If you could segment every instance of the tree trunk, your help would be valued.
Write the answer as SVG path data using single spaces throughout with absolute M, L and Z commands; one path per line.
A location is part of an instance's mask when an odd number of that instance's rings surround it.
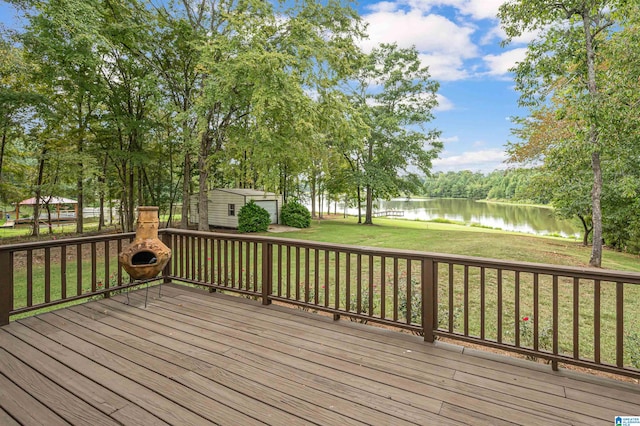
M 129 232 L 134 231 L 135 213 L 135 177 L 134 166 L 130 161 L 129 166 L 129 170 L 127 188 L 127 198 L 128 196 L 127 205 L 127 231 Z
M 184 160 L 183 171 L 184 169 L 183 178 L 183 183 L 181 217 L 181 229 L 187 229 L 188 225 L 189 204 L 190 202 L 189 198 L 190 196 L 190 185 L 191 165 L 190 154 L 186 151 Z
M 345 195 L 344 203 L 344 207 L 343 218 L 345 218 L 345 220 L 347 216 L 348 200 L 348 196 Z
M 369 224 L 369 225 L 373 224 L 372 221 L 373 198 L 373 192 L 371 186 L 367 186 L 366 189 L 366 201 L 365 216 L 365 220 L 364 224 Z
M 138 165 L 136 168 L 137 171 L 136 176 L 136 197 L 137 201 L 136 206 L 143 206 L 148 205 L 146 200 L 143 194 L 143 173 L 142 166 Z
M 77 105 L 78 109 L 78 129 L 79 131 L 77 143 L 77 153 L 79 161 L 77 165 L 78 167 L 77 188 L 77 203 L 76 232 L 80 234 L 83 232 L 83 218 L 84 198 L 83 177 L 84 173 L 83 166 L 83 154 L 85 130 L 85 121 L 83 117 L 83 110 L 82 97 Z
M 599 135 L 597 124 L 591 119 L 589 131 L 589 142 L 592 146 L 592 155 L 591 162 L 593 174 L 593 185 L 591 194 L 592 198 L 592 216 L 593 238 L 592 252 L 589 264 L 595 267 L 601 267 L 603 239 L 602 232 L 602 217 L 601 204 L 602 182 L 602 174 L 600 158 Z M 591 30 L 592 21 L 589 14 L 590 10 L 585 7 L 582 17 L 587 57 L 587 69 L 588 79 L 587 84 L 591 100 L 590 107 L 593 110 L 589 112 L 592 117 L 596 115 L 593 109 L 597 108 L 596 99 L 598 94 L 598 90 L 596 82 L 595 61 L 595 53 Z
M 3 160 L 7 141 L 8 127 L 9 126 L 5 124 L 3 128 L 2 138 L 0 146 L 0 184 L 2 181 Z
M 42 151 L 38 169 L 38 175 L 36 184 L 35 195 L 35 203 L 33 207 L 33 219 L 32 236 L 36 237 L 39 236 L 39 222 L 41 193 L 41 189 L 43 181 L 44 170 L 45 164 L 45 159 L 47 151 L 46 146 Z
M 323 183 L 319 182 L 317 191 L 318 197 L 318 218 L 321 219 L 323 218 L 323 189 L 322 184 Z
M 362 207 L 361 192 L 361 188 L 359 184 L 357 187 L 357 195 L 358 215 L 358 223 L 361 224 L 362 222 Z
M 208 216 L 208 181 L 209 175 L 208 168 L 206 164 L 206 152 L 200 154 L 198 159 L 199 175 L 198 207 L 198 230 L 203 231 L 209 231 Z
M 287 168 L 286 163 L 283 167 L 282 172 L 281 188 L 281 192 L 283 197 L 283 203 L 286 203 L 288 198 L 288 179 Z
M 99 207 L 100 209 L 99 214 L 99 218 L 98 231 L 102 230 L 105 225 L 105 217 L 104 213 L 105 201 L 105 196 L 106 180 L 108 161 L 108 155 L 105 155 L 103 164 L 102 173 L 99 179 L 100 186 Z
M 45 205 L 47 212 L 47 224 L 49 232 L 49 234 L 53 234 L 52 223 L 51 215 L 51 211 L 49 202 L 45 203 Z M 60 218 L 58 216 L 58 223 L 59 225 L 59 220 Z
M 592 219 L 593 241 L 591 257 L 589 263 L 592 266 L 597 267 L 601 267 L 603 245 L 602 222 L 601 200 L 602 186 L 602 176 L 599 152 L 592 152 L 592 166 L 594 177 L 592 192 Z
M 166 227 L 171 227 L 175 195 L 177 192 L 177 186 L 175 191 L 174 188 L 174 175 L 173 152 L 173 148 L 171 144 L 169 146 L 169 154 L 170 186 L 171 190 L 170 194 L 169 209 Z M 170 130 L 168 130 L 167 139 L 170 139 Z M 167 128 L 170 129 L 170 126 Z
M 327 192 L 326 196 L 327 208 L 327 216 L 330 216 L 331 212 L 330 210 L 331 204 L 330 194 Z
M 316 218 L 316 181 L 315 174 L 314 172 L 311 176 L 310 182 L 311 192 L 311 214 L 312 218 Z
M 588 237 L 591 232 L 593 228 L 588 226 L 586 220 L 582 215 L 578 215 L 579 219 L 580 219 L 583 226 L 584 233 L 583 234 L 583 246 L 587 247 L 588 243 Z
M 371 184 L 371 178 L 372 177 L 368 176 L 372 171 L 365 168 L 365 173 L 367 174 L 367 179 L 369 183 L 366 186 L 366 201 L 365 216 L 365 220 L 364 224 L 372 225 L 373 194 Z M 369 140 L 368 145 L 368 151 L 367 164 L 371 165 L 373 158 L 373 142 Z

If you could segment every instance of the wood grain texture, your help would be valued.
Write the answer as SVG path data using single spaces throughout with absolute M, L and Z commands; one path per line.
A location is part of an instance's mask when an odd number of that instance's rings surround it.
M 164 285 L 160 299 L 157 292 L 149 292 L 148 308 L 144 308 L 145 291 L 129 294 L 130 305 L 124 294 L 20 320 L 0 328 L 0 424 L 107 424 L 142 425 L 259 424 L 424 425 L 610 424 L 614 415 L 637 415 L 640 410 L 640 389 L 636 386 L 568 371 L 554 372 L 547 366 L 425 341 L 420 337 L 273 305 L 266 307 L 252 300 L 173 285 Z

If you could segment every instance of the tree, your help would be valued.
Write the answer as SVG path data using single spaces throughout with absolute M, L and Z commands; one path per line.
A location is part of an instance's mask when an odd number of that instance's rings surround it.
M 340 1 L 283 3 L 255 2 L 251 0 L 212 2 L 208 0 L 152 2 L 133 0 L 99 2 L 12 0 L 23 9 L 28 23 L 21 38 L 35 83 L 41 84 L 48 102 L 34 117 L 30 141 L 33 147 L 29 160 L 36 188 L 54 182 L 69 194 L 69 180 L 75 180 L 75 191 L 81 203 L 119 197 L 124 230 L 132 227 L 135 204 L 172 202 L 181 180 L 184 225 L 188 217 L 189 196 L 197 185 L 201 227 L 206 225 L 207 189 L 213 185 L 231 185 L 235 180 L 246 186 L 295 191 L 297 180 L 313 161 L 328 162 L 338 154 L 328 152 L 347 132 L 353 107 L 339 92 L 339 83 L 350 79 L 359 63 L 360 54 L 355 40 L 363 36 L 363 27 L 355 11 Z M 77 160 L 72 166 L 58 167 L 68 154 Z
M 358 18 L 353 10 L 336 2 L 330 2 L 326 5 L 304 1 L 290 7 L 283 5 L 278 11 L 269 3 L 242 2 L 231 8 L 222 31 L 213 34 L 203 47 L 202 66 L 207 76 L 198 105 L 199 117 L 205 117 L 201 124 L 200 167 L 200 209 L 205 202 L 207 168 L 203 170 L 204 160 L 215 170 L 225 162 L 250 167 L 256 175 L 253 184 L 276 185 L 281 177 L 272 165 L 296 163 L 309 164 L 315 157 L 307 155 L 322 142 L 319 123 L 326 118 L 320 116 L 320 105 L 310 93 L 320 93 L 332 90 L 338 81 L 351 74 L 353 65 L 359 54 L 354 39 L 362 35 Z M 231 153 L 240 154 L 240 158 L 229 158 Z M 250 161 L 245 158 L 247 152 L 251 152 Z
M 36 8 L 28 12 L 29 22 L 21 38 L 30 61 L 39 64 L 30 76 L 51 89 L 49 104 L 57 115 L 60 123 L 64 122 L 67 138 L 74 142 L 76 147 L 75 157 L 76 195 L 79 213 L 83 211 L 88 166 L 92 165 L 92 158 L 84 153 L 91 135 L 90 125 L 97 102 L 95 98 L 95 86 L 98 76 L 100 61 L 95 48 L 100 36 L 94 23 L 95 9 L 90 3 L 74 0 L 64 0 L 57 2 L 47 2 L 31 1 L 25 2 Z M 77 216 L 77 232 L 81 233 L 83 229 L 83 214 Z
M 561 217 L 569 218 L 578 217 L 583 225 L 583 245 L 587 245 L 593 228 L 592 219 L 592 206 L 588 191 L 593 182 L 590 178 L 588 145 L 576 143 L 575 136 L 584 123 L 570 118 L 572 114 L 565 113 L 572 106 L 562 104 L 563 100 L 555 97 L 551 103 L 533 111 L 530 117 L 519 121 L 520 127 L 513 132 L 520 137 L 521 142 L 508 144 L 509 162 L 518 163 L 543 164 L 535 169 L 539 172 L 531 176 L 529 187 L 534 196 L 548 199 Z
M 7 33 L 1 33 L 0 40 L 0 201 L 9 202 L 19 199 L 24 190 L 18 185 L 26 180 L 26 173 L 29 168 L 25 161 L 29 154 L 25 141 L 26 124 L 33 115 L 33 109 L 35 105 L 40 104 L 43 100 L 34 90 L 34 85 L 29 82 L 30 68 L 25 61 L 23 49 L 14 44 L 15 34 Z
M 394 196 L 399 194 L 405 180 L 401 179 L 401 175 L 418 171 L 428 174 L 433 160 L 442 149 L 442 145 L 438 140 L 440 132 L 433 129 L 426 130 L 425 125 L 433 119 L 432 111 L 437 104 L 436 95 L 438 83 L 430 79 L 428 68 L 422 66 L 415 48 L 403 49 L 394 44 L 384 44 L 370 52 L 366 63 L 359 75 L 353 99 L 369 129 L 369 134 L 362 142 L 360 150 L 352 156 L 362 163 L 357 169 L 361 175 L 360 181 L 366 192 L 366 201 L 365 224 L 372 224 L 373 198 Z
M 575 134 L 574 143 L 579 144 L 583 142 L 587 144 L 593 178 L 591 194 L 592 205 L 593 237 L 592 253 L 589 264 L 600 268 L 602 255 L 602 220 L 601 197 L 603 186 L 601 156 L 604 141 L 599 120 L 601 102 L 600 98 L 602 81 L 598 77 L 597 68 L 601 62 L 600 49 L 615 29 L 616 13 L 623 13 L 626 2 L 622 0 L 574 0 L 558 2 L 554 0 L 535 1 L 531 0 L 511 0 L 501 6 L 499 16 L 507 35 L 506 43 L 528 31 L 537 31 L 541 34 L 529 46 L 526 60 L 515 67 L 517 89 L 522 92 L 521 103 L 533 107 L 543 104 L 550 93 L 572 101 L 573 109 L 585 123 L 585 127 Z

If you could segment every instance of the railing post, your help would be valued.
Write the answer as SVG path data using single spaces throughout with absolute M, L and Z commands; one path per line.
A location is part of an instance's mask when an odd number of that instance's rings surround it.
M 421 281 L 422 303 L 422 325 L 425 342 L 434 342 L 434 305 L 433 301 L 435 300 L 434 269 L 434 264 L 433 259 L 427 258 L 422 259 L 422 277 Z
M 167 263 L 162 272 L 163 278 L 163 283 L 170 283 L 171 281 L 170 277 L 172 273 L 172 256 L 174 256 L 173 251 Z M 172 251 L 172 236 L 170 232 L 164 231 L 161 235 L 161 239 L 164 244 Z
M 9 324 L 10 313 L 13 309 L 14 288 L 13 275 L 13 252 L 8 250 L 0 250 L 0 271 L 4 271 L 0 275 L 0 326 Z
M 270 297 L 272 293 L 273 269 L 273 264 L 272 266 L 273 258 L 273 247 L 272 243 L 263 243 L 262 246 L 262 305 L 268 305 L 272 303 Z

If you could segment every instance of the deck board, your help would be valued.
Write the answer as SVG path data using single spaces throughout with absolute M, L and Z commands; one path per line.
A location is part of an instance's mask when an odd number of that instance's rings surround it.
M 1 408 L 0 409 L 0 424 L 1 424 L 5 426 L 19 426 L 20 424 L 14 419 L 5 411 Z
M 399 419 L 415 422 L 430 416 L 425 411 L 418 408 L 425 401 L 416 397 L 412 403 L 418 407 L 403 404 L 391 399 L 403 395 L 399 392 L 390 393 L 382 397 L 369 392 L 376 382 L 356 381 L 364 383 L 360 389 L 354 387 L 353 383 L 343 384 L 317 374 L 307 374 L 295 363 L 296 359 L 288 360 L 275 355 L 276 361 L 271 361 L 264 357 L 259 356 L 255 359 L 247 359 L 245 347 L 243 347 L 226 352 L 218 363 L 228 369 L 234 368 L 241 374 L 249 374 L 257 381 L 283 389 L 277 380 L 295 378 L 294 382 L 309 389 L 314 389 L 324 395 L 333 395 L 339 399 L 332 401 L 339 410 L 343 400 L 354 402 L 378 411 L 372 414 L 378 417 L 386 413 L 379 411 L 379 407 L 384 407 L 386 411 Z M 181 334 L 176 330 L 155 328 L 160 332 L 172 333 L 176 340 L 182 340 L 185 347 L 190 347 L 185 342 L 203 347 L 209 346 L 210 341 L 200 337 Z M 109 323 L 116 327 L 124 327 L 135 332 L 135 327 L 116 317 L 124 317 L 126 309 L 137 309 L 115 304 L 112 308 L 113 316 Z M 437 411 L 441 403 L 435 402 L 433 410 Z M 358 408 L 353 406 L 348 410 L 352 412 Z M 252 348 L 249 343 L 246 349 Z M 335 373 L 332 369 L 328 373 Z M 442 419 L 436 418 L 446 424 Z
M 269 323 L 274 325 L 265 328 L 264 321 L 243 320 L 240 312 L 235 314 L 228 310 L 224 310 L 224 320 L 237 320 L 236 326 L 247 325 L 252 326 L 252 331 L 275 342 L 284 342 L 283 333 L 290 337 L 300 335 L 298 347 L 312 351 L 317 346 L 315 342 L 323 343 L 322 354 L 342 359 L 334 364 L 337 368 L 357 375 L 363 367 L 379 370 L 379 374 L 388 383 L 397 383 L 399 388 L 409 386 L 407 382 L 402 380 L 408 379 L 431 387 L 413 387 L 418 391 L 423 389 L 424 395 L 437 395 L 444 400 L 457 397 L 461 406 L 472 407 L 488 412 L 496 411 L 497 416 L 501 414 L 507 406 L 520 406 L 519 399 L 526 398 L 529 402 L 524 410 L 542 416 L 547 415 L 550 421 L 557 418 L 583 424 L 591 424 L 591 419 L 583 415 L 584 411 L 591 411 L 591 415 L 600 415 L 603 420 L 614 417 L 616 413 L 600 408 L 594 410 L 591 405 L 574 402 L 571 410 L 567 410 L 564 403 L 553 395 L 530 389 L 525 389 L 464 373 L 456 372 L 459 378 L 454 380 L 446 379 L 449 372 L 442 357 L 440 365 L 421 364 L 418 369 L 404 367 L 404 359 L 396 354 L 407 351 L 398 350 L 394 357 L 380 357 L 375 353 L 371 354 L 363 361 L 363 354 L 355 347 L 349 344 L 337 333 L 328 343 L 321 339 L 313 327 L 294 324 L 287 328 L 279 320 L 274 320 Z M 215 322 L 214 316 L 222 312 L 210 313 L 210 309 L 195 309 L 187 311 L 178 303 L 174 303 L 176 316 L 185 311 L 199 318 L 204 317 Z M 480 404 L 477 400 L 464 402 L 464 395 L 474 398 L 479 393 L 485 401 L 504 401 L 503 405 Z M 325 362 L 314 354 L 307 356 L 319 364 Z M 435 379 L 433 371 L 444 370 L 443 377 Z M 326 349 L 330 342 L 341 346 L 330 349 Z M 166 301 L 163 306 L 170 310 L 170 301 Z M 457 391 L 459 395 L 448 395 L 451 390 Z M 302 340 L 311 335 L 313 340 Z M 195 304 L 204 303 L 197 300 L 192 300 Z M 358 367 L 348 367 L 349 362 Z M 282 328 L 282 332 L 273 332 Z M 512 396 L 518 393 L 518 399 Z
M 640 390 L 639 386 L 568 371 L 553 372 L 548 366 L 464 349 L 453 345 L 424 343 L 420 337 L 330 318 L 280 306 L 265 307 L 252 300 L 205 292 L 176 285 L 163 285 L 161 298 L 153 288 L 144 308 L 145 292 L 131 293 L 128 300 L 122 295 L 19 320 L 0 329 L 0 424 L 124 424 L 128 425 L 273 424 L 379 425 L 440 424 L 508 425 L 515 424 L 611 424 L 615 415 L 640 415 Z
M 313 334 L 313 328 L 299 332 L 297 348 L 291 347 L 285 342 L 292 337 L 283 333 L 271 333 L 258 324 L 248 319 L 231 323 L 236 333 L 243 327 L 250 328 L 253 342 L 266 348 L 270 347 L 294 357 L 304 358 L 307 362 L 307 370 L 313 373 L 321 366 L 353 376 L 365 378 L 375 371 L 377 381 L 402 389 L 413 389 L 415 394 L 441 401 L 445 400 L 454 401 L 459 405 L 497 416 L 518 415 L 514 410 L 509 410 L 509 404 L 495 404 L 495 399 L 501 397 L 517 406 L 520 399 L 507 395 L 502 395 L 489 389 L 481 389 L 475 386 L 468 386 L 463 382 L 448 380 L 443 377 L 434 377 L 429 372 L 422 374 L 421 368 L 413 369 L 404 366 L 402 361 L 391 360 L 385 364 L 378 362 L 373 354 L 356 354 L 348 352 L 348 346 L 336 335 L 337 343 L 343 344 L 344 350 L 335 349 L 327 346 L 324 340 L 315 337 L 321 345 L 321 352 L 315 352 L 317 346 L 302 338 Z M 174 305 L 172 316 L 190 314 L 185 320 L 203 327 L 207 327 L 200 318 L 206 318 L 207 324 L 214 324 L 224 321 L 229 322 L 233 317 L 227 311 L 222 318 L 221 312 L 214 313 L 188 307 Z M 540 416 L 547 412 L 552 411 L 552 407 L 530 405 L 523 408 L 531 413 L 541 409 Z M 547 424 L 553 424 L 555 415 L 571 413 L 555 411 L 548 415 Z M 160 301 L 167 313 L 171 310 L 170 302 Z M 578 420 L 587 420 L 577 413 L 572 417 Z M 526 422 L 527 415 L 523 415 L 520 422 Z M 213 326 L 210 331 L 216 331 Z M 293 323 L 289 327 L 296 327 Z M 264 338 L 265 333 L 269 336 Z
M 84 401 L 78 398 L 19 359 L 0 349 L 0 373 L 15 383 L 19 383 L 22 389 L 53 410 L 66 421 L 73 424 L 92 424 L 115 425 L 119 424 L 105 413 L 98 410 Z

